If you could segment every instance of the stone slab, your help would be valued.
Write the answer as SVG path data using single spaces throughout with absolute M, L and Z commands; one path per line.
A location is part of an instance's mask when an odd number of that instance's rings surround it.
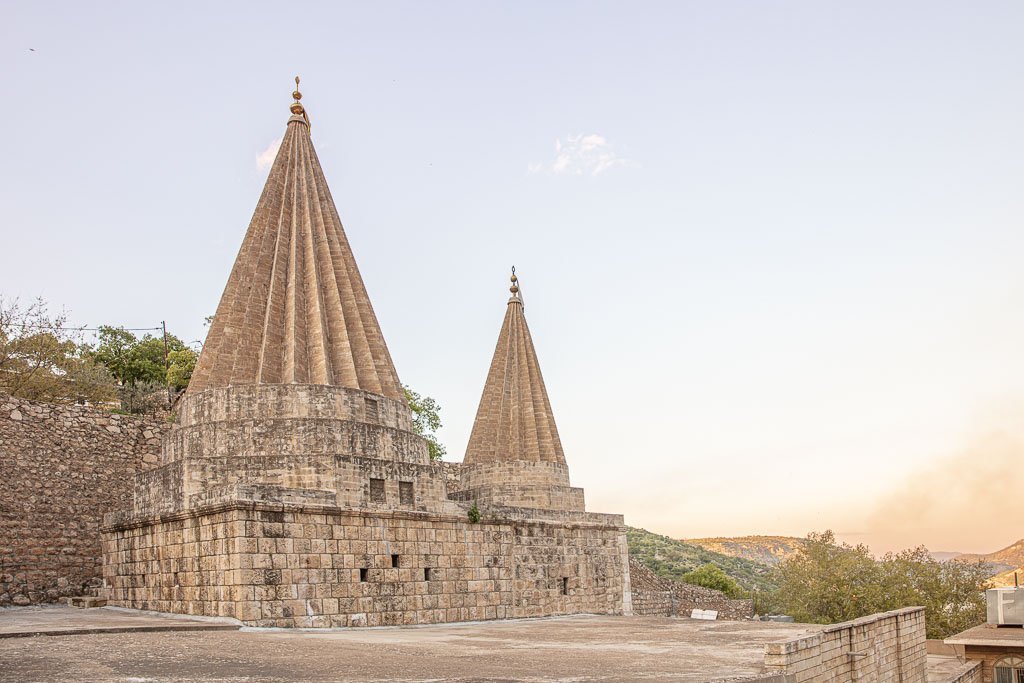
M 140 632 L 239 630 L 241 624 L 235 619 L 194 617 L 108 607 L 84 610 L 64 605 L 0 608 L 0 639 L 42 636 L 59 636 Z

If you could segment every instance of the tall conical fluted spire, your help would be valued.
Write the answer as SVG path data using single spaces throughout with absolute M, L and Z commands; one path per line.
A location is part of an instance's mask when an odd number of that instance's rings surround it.
M 223 293 L 189 387 L 190 393 L 213 387 L 244 384 L 309 384 L 340 385 L 404 401 L 402 388 L 348 242 L 309 135 L 309 121 L 297 84 L 285 135 Z
M 565 459 L 529 329 L 526 322 L 517 277 L 513 268 L 508 306 L 486 381 L 464 460 L 465 465 L 519 461 L 565 463 Z

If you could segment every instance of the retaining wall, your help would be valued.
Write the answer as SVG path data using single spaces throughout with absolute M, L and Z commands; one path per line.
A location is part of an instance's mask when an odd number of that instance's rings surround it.
M 82 406 L 41 403 L 0 395 L 0 590 L 0 605 L 52 602 L 64 596 L 85 594 L 102 583 L 102 562 L 99 530 L 104 512 L 131 506 L 133 475 L 158 463 L 161 435 L 168 423 L 148 418 L 124 416 Z
M 629 566 L 633 613 L 637 615 L 666 616 L 689 616 L 693 609 L 716 610 L 720 619 L 745 619 L 753 616 L 753 601 L 731 599 L 720 591 L 668 579 L 659 576 L 637 559 L 630 557 Z

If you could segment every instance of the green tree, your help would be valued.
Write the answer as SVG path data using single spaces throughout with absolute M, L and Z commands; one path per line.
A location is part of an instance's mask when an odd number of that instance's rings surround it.
M 745 598 L 749 596 L 735 580 L 730 577 L 719 567 L 712 563 L 708 563 L 684 574 L 680 577 L 684 582 L 720 591 L 732 598 Z
M 836 623 L 877 612 L 912 606 L 925 607 L 928 638 L 944 638 L 985 621 L 984 590 L 988 581 L 984 564 L 958 561 L 938 562 L 922 547 L 885 555 L 879 562 L 874 559 L 866 546 L 837 543 L 831 530 L 820 534 L 810 534 L 806 545 L 795 555 L 783 561 L 774 571 L 778 589 L 763 602 L 801 622 Z
M 116 384 L 107 369 L 94 362 L 88 352 L 88 347 L 80 342 L 81 331 L 67 327 L 66 314 L 51 315 L 45 302 L 40 298 L 24 306 L 17 299 L 7 300 L 0 297 L 0 392 L 27 399 L 50 402 L 67 403 L 85 400 L 92 403 L 104 403 L 115 398 Z
M 808 535 L 806 544 L 794 555 L 781 562 L 775 570 L 777 588 L 775 604 L 784 612 L 798 621 L 814 623 L 834 623 L 849 620 L 878 611 L 883 604 L 881 568 L 864 545 L 851 546 L 844 543 L 836 543 L 833 532 L 827 531 L 821 534 L 812 533 Z
M 428 396 L 422 396 L 407 386 L 403 386 L 406 399 L 413 414 L 413 430 L 427 441 L 430 459 L 439 462 L 446 453 L 446 449 L 438 440 L 435 433 L 443 425 L 439 416 L 441 408 L 435 400 Z
M 161 402 L 166 405 L 166 390 L 168 386 L 181 391 L 187 386 L 197 355 L 177 337 L 171 334 L 166 336 L 166 348 L 164 337 L 147 334 L 140 338 L 122 327 L 100 326 L 97 346 L 92 352 L 92 358 L 106 367 L 118 382 L 122 408 L 131 412 L 150 412 Z M 161 386 L 164 392 L 163 399 L 159 395 Z
M 177 391 L 182 391 L 187 387 L 198 358 L 198 354 L 188 346 L 177 350 L 170 351 L 168 355 L 169 361 L 169 367 L 167 371 L 167 382 Z
M 983 622 L 986 618 L 984 592 L 988 579 L 987 567 L 982 562 L 967 562 L 956 560 L 940 562 L 931 557 L 926 548 L 919 547 L 885 555 L 881 561 L 884 602 L 884 609 L 894 609 L 907 606 L 925 606 L 928 637 L 942 639 Z
M 140 339 L 131 332 L 120 327 L 100 326 L 98 335 L 99 339 L 93 355 L 96 360 L 106 366 L 118 381 L 123 385 L 132 385 L 138 382 L 152 382 L 167 383 L 167 374 L 164 355 L 165 348 L 163 337 L 147 334 Z M 175 335 L 167 334 L 167 352 L 180 351 L 187 348 Z

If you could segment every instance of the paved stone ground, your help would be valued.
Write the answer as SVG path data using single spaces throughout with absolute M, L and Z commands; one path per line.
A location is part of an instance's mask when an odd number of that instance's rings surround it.
M 113 608 L 87 609 L 72 608 L 64 605 L 44 605 L 31 607 L 0 609 L 0 638 L 66 635 L 88 633 L 115 633 L 133 631 L 237 630 L 241 625 L 236 620 L 178 615 L 171 615 Z
M 712 622 L 654 617 L 577 616 L 543 619 L 471 623 L 418 627 L 321 631 L 265 630 L 104 634 L 0 639 L 0 681 L 87 681 L 147 683 L 167 681 L 213 681 L 219 683 L 302 681 L 605 681 L 644 680 L 703 681 L 754 674 L 762 670 L 764 642 L 794 638 L 818 629 L 810 625 L 751 622 Z

